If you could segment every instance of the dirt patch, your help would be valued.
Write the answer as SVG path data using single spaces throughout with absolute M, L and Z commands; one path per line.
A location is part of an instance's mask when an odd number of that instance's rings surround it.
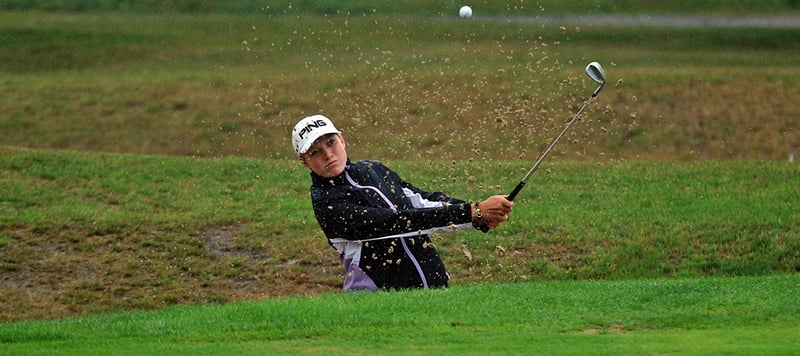
M 256 261 L 265 262 L 269 260 L 269 256 L 265 253 L 244 248 L 237 248 L 235 244 L 237 237 L 241 231 L 248 228 L 247 224 L 211 227 L 200 232 L 199 235 L 203 241 L 207 250 L 220 258 L 248 258 Z
M 233 244 L 235 237 L 241 229 L 245 227 L 243 224 L 238 226 L 234 226 L 212 227 L 206 230 L 200 232 L 200 236 L 208 250 L 217 255 L 225 255 Z

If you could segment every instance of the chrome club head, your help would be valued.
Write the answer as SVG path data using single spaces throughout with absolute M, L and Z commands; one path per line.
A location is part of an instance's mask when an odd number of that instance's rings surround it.
M 597 62 L 592 62 L 587 65 L 586 70 L 587 75 L 594 81 L 600 84 L 605 84 L 606 80 L 606 76 L 604 71 L 601 65 Z
M 588 76 L 594 81 L 599 84 L 598 88 L 594 91 L 593 96 L 597 95 L 606 83 L 606 76 L 604 71 L 601 65 L 597 62 L 592 62 L 587 65 L 585 70 Z

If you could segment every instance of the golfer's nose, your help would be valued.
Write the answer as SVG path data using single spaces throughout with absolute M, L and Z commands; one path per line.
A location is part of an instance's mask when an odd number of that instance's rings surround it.
M 325 147 L 321 148 L 323 154 L 323 158 L 326 160 L 329 160 L 333 155 L 333 147 Z

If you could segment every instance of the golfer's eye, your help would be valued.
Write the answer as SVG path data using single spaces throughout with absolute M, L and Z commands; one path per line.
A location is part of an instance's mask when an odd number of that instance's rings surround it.
M 319 154 L 320 150 L 319 148 L 313 148 L 307 153 L 308 157 L 315 157 Z
M 329 139 L 327 142 L 327 147 L 331 147 L 337 143 L 336 139 Z

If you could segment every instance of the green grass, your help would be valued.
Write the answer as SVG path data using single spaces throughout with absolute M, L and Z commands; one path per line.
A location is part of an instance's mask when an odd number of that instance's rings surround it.
M 0 149 L 0 226 L 3 232 L 0 260 L 9 286 L 0 295 L 4 304 L 21 306 L 6 310 L 2 319 L 42 318 L 131 309 L 149 309 L 178 304 L 215 303 L 278 295 L 317 294 L 341 289 L 340 263 L 319 230 L 310 207 L 307 170 L 292 160 L 124 155 L 5 148 Z M 572 163 L 546 163 L 518 198 L 511 221 L 492 233 L 467 232 L 434 237 L 456 285 L 544 280 L 674 278 L 792 274 L 800 270 L 800 191 L 796 190 L 799 165 L 768 161 L 714 161 L 687 163 L 633 161 L 610 164 Z M 423 189 L 443 191 L 466 200 L 509 192 L 527 168 L 527 162 L 411 161 L 386 161 L 404 177 Z M 359 150 L 353 146 L 349 153 L 358 160 Z
M 366 156 L 387 159 L 479 159 L 483 157 L 534 160 L 595 86 L 581 73 L 586 62 L 597 60 L 604 64 L 610 82 L 560 149 L 551 159 L 608 162 L 622 159 L 679 160 L 710 159 L 760 159 L 783 160 L 791 153 L 797 154 L 798 131 L 792 129 L 799 110 L 792 100 L 800 94 L 797 49 L 798 29 L 681 29 L 550 26 L 530 24 L 483 23 L 395 17 L 346 17 L 103 13 L 73 14 L 24 12 L 0 14 L 0 41 L 7 50 L 0 53 L 0 109 L 4 114 L 0 124 L 7 145 L 49 149 L 70 149 L 121 153 L 186 155 L 207 157 L 238 156 L 289 159 L 292 155 L 287 133 L 298 118 L 321 111 L 331 116 Z
M 4 353 L 45 354 L 246 354 L 318 352 L 326 353 L 491 354 L 527 353 L 601 355 L 636 354 L 741 354 L 788 355 L 797 352 L 800 345 L 796 336 L 800 311 L 795 302 L 800 283 L 797 277 L 769 277 L 609 281 L 545 282 L 481 285 L 440 290 L 366 294 L 329 294 L 315 297 L 289 298 L 196 307 L 172 307 L 153 312 L 117 313 L 73 319 L 0 324 L 0 348 Z
M 187 353 L 340 352 L 561 353 L 792 354 L 798 350 L 796 297 L 800 256 L 798 166 L 786 163 L 787 154 L 797 155 L 800 76 L 796 29 L 693 29 L 568 26 L 455 20 L 456 2 L 310 2 L 204 1 L 1 1 L 0 20 L 0 198 L 0 353 Z M 382 159 L 416 185 L 467 199 L 508 192 L 595 86 L 581 72 L 588 60 L 603 62 L 610 83 L 523 191 L 509 223 L 487 235 L 475 231 L 434 237 L 453 279 L 451 290 L 341 295 L 341 263 L 320 232 L 310 209 L 307 172 L 293 159 L 286 132 L 303 115 L 324 111 L 345 131 L 352 159 Z M 477 16 L 609 12 L 762 14 L 796 12 L 794 1 L 730 2 L 566 1 L 506 2 L 473 3 Z M 365 337 L 342 340 L 345 328 Z

